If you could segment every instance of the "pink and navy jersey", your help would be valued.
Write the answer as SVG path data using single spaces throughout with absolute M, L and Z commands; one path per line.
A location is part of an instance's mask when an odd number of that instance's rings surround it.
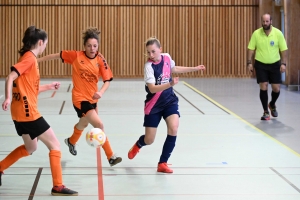
M 150 60 L 145 63 L 144 70 L 145 89 L 147 93 L 145 102 L 144 113 L 147 115 L 157 113 L 162 111 L 166 106 L 174 104 L 178 104 L 178 98 L 175 94 L 172 87 L 169 88 L 163 91 L 152 94 L 147 86 L 147 83 L 151 83 L 156 85 L 169 84 L 172 80 L 172 74 L 171 69 L 175 66 L 175 62 L 174 62 L 169 54 L 163 53 L 161 56 L 161 60 L 156 63 Z

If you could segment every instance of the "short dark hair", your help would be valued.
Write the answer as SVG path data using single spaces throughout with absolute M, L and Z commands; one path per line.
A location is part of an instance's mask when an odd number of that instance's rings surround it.
M 262 15 L 261 18 L 261 20 L 264 15 L 269 15 L 270 19 L 271 22 L 272 18 L 271 14 L 267 13 L 266 13 Z

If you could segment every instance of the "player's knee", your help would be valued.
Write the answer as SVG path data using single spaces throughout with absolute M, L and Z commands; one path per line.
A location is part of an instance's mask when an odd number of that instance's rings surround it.
M 172 128 L 168 128 L 168 135 L 175 136 L 177 135 L 178 127 L 170 127 Z
M 280 91 L 280 87 L 273 87 L 272 90 L 273 92 L 278 93 Z
M 104 126 L 103 123 L 99 122 L 97 122 L 94 127 L 95 128 L 99 128 L 103 130 L 104 130 Z
M 37 150 L 37 146 L 29 146 L 31 147 L 26 147 L 26 151 L 27 149 L 28 154 L 32 155 L 32 153 L 33 153 Z
M 76 128 L 81 130 L 85 129 L 88 125 L 88 123 L 85 123 L 81 122 L 77 124 Z
M 154 138 L 145 138 L 144 141 L 147 145 L 151 145 L 154 141 Z

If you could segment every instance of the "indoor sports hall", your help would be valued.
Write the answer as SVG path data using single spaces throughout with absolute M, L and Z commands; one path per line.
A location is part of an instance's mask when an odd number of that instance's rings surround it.
M 104 124 L 106 134 L 115 153 L 122 158 L 122 162 L 111 167 L 102 149 L 89 146 L 86 141 L 85 135 L 93 126 L 86 127 L 76 145 L 77 156 L 71 155 L 64 140 L 70 136 L 78 119 L 72 103 L 72 92 L 73 86 L 71 65 L 62 63 L 61 60 L 47 61 L 39 64 L 40 85 L 51 83 L 55 81 L 60 82 L 60 89 L 42 92 L 38 96 L 38 109 L 54 131 L 60 143 L 63 181 L 66 186 L 78 192 L 78 196 L 51 196 L 52 183 L 49 159 L 49 149 L 38 140 L 38 149 L 31 155 L 21 159 L 6 170 L 1 177 L 0 200 L 42 200 L 63 199 L 98 200 L 238 200 L 300 200 L 300 125 L 299 121 L 300 101 L 299 83 L 300 79 L 300 58 L 297 54 L 300 44 L 298 37 L 299 30 L 300 4 L 299 0 L 237 0 L 233 1 L 221 0 L 177 0 L 171 1 L 151 0 L 98 1 L 94 0 L 78 1 L 73 0 L 25 1 L 10 0 L 12 1 L 0 1 L 0 12 L 3 29 L 0 33 L 2 39 L 0 75 L 0 103 L 5 101 L 5 82 L 11 67 L 17 62 L 24 32 L 28 26 L 33 25 L 46 31 L 48 35 L 48 45 L 40 57 L 69 49 L 83 50 L 82 37 L 82 30 L 88 27 L 97 27 L 101 30 L 99 50 L 105 57 L 114 75 L 109 87 L 97 104 L 99 115 Z M 177 66 L 193 67 L 202 64 L 207 68 L 203 71 L 172 75 L 179 78 L 179 82 L 172 88 L 179 100 L 180 119 L 176 145 L 168 161 L 168 166 L 173 169 L 173 173 L 157 173 L 157 166 L 168 131 L 164 120 L 160 121 L 154 143 L 142 148 L 133 160 L 127 158 L 128 152 L 132 146 L 144 132 L 144 103 L 146 96 L 144 76 L 144 65 L 147 60 L 144 41 L 152 35 L 160 39 L 163 51 L 169 53 Z M 270 120 L 260 120 L 263 111 L 255 72 L 250 73 L 247 68 L 247 46 L 253 31 L 261 27 L 261 17 L 265 12 L 272 15 L 273 26 L 283 31 L 288 46 L 286 64 L 286 70 L 282 75 L 279 98 L 276 102 L 278 117 L 270 117 Z M 0 161 L 17 147 L 23 144 L 22 138 L 18 136 L 9 110 L 0 109 Z M 270 101 L 272 88 L 268 84 L 268 94 Z M 101 78 L 98 83 L 99 89 L 103 83 Z

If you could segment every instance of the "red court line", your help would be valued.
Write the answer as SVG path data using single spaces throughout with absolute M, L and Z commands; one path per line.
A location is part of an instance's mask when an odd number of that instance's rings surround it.
M 207 193 L 199 194 L 201 193 L 195 194 L 189 194 L 191 193 L 185 194 L 178 194 L 180 193 L 174 194 L 162 194 L 146 193 L 144 194 L 108 194 L 105 196 L 116 197 L 131 197 L 129 196 L 136 197 L 146 197 L 165 196 L 210 196 L 214 197 L 217 196 L 222 196 L 226 197 L 231 196 L 276 196 L 274 197 L 283 196 L 299 196 L 299 194 L 295 193 L 280 194 L 276 193 L 272 194 L 266 193 L 259 193 L 255 194 L 249 193 L 243 193 L 237 194 L 232 193 L 226 194 L 227 193 L 219 194 Z M 20 194 L 10 193 L 12 194 L 5 193 L 1 193 L 0 198 L 1 196 L 16 197 L 14 196 L 19 197 L 28 196 L 28 194 Z M 80 196 L 89 197 L 93 197 L 98 195 L 95 194 L 80 194 Z M 36 194 L 35 197 L 37 196 L 42 197 L 49 197 L 49 194 Z
M 103 178 L 102 171 L 101 154 L 101 150 L 100 148 L 96 148 L 97 158 L 97 166 L 98 182 L 98 199 L 100 200 L 104 200 L 104 195 Z
M 51 98 L 55 96 L 54 95 L 56 94 L 56 91 L 54 91 L 51 97 Z

